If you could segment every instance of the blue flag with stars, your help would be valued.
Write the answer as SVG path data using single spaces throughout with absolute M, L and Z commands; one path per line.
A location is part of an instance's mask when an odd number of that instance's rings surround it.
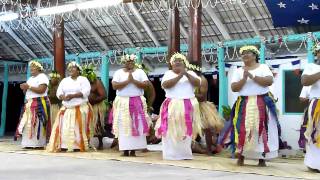
M 300 26 L 303 25 L 320 25 L 320 0 L 265 0 L 265 2 L 271 14 L 273 22 L 274 27 Z

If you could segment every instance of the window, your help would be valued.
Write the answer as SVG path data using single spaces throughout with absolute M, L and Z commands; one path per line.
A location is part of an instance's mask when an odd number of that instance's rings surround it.
M 305 105 L 300 102 L 299 97 L 302 88 L 301 81 L 301 75 L 297 75 L 294 71 L 290 70 L 284 70 L 283 73 L 283 109 L 283 113 L 286 114 L 299 113 L 299 114 L 304 112 Z M 300 71 L 300 74 L 302 74 L 302 71 Z

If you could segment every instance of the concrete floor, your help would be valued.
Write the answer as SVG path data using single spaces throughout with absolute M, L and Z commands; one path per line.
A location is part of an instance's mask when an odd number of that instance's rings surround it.
M 0 152 L 0 180 L 69 180 L 128 180 L 175 180 L 179 179 L 188 180 L 210 180 L 268 180 L 289 180 L 289 178 L 284 178 L 268 176 L 263 176 L 251 174 L 230 173 L 226 172 L 201 170 L 197 169 L 183 168 L 171 166 L 136 163 L 104 160 L 93 160 L 64 157 L 33 155 L 14 153 L 6 153 Z

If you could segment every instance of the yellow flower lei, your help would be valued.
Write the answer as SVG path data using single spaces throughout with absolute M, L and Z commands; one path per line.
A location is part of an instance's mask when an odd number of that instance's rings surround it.
M 49 76 L 51 79 L 55 78 L 59 78 L 57 79 L 61 78 L 60 74 L 56 72 L 51 72 L 49 75 Z
M 316 57 L 317 52 L 320 51 L 320 42 L 316 44 L 315 44 L 313 48 L 313 53 Z
M 79 68 L 80 71 L 82 71 L 82 68 L 77 62 L 73 61 L 68 64 L 67 69 L 71 69 L 69 68 L 76 66 L 78 68 Z
M 29 66 L 33 66 L 38 67 L 42 72 L 44 70 L 43 66 L 38 62 L 34 60 L 33 60 L 29 62 Z
M 174 64 L 173 63 L 175 59 L 182 59 L 187 68 L 191 70 L 199 71 L 203 70 L 198 66 L 193 64 L 190 64 L 186 57 L 187 56 L 182 55 L 184 54 L 179 53 L 175 53 L 175 55 L 174 53 L 170 59 L 170 64 Z
M 249 51 L 253 52 L 258 55 L 260 54 L 260 53 L 256 46 L 244 46 L 240 48 L 239 53 L 241 54 L 245 51 Z

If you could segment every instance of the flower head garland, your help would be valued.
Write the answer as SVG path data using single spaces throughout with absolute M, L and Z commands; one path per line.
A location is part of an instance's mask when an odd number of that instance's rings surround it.
M 92 64 L 88 64 L 90 65 L 83 66 L 82 71 L 82 76 L 86 77 L 91 83 L 95 81 L 97 78 L 97 76 L 95 72 L 95 68 Z
M 260 54 L 260 53 L 256 46 L 244 46 L 240 48 L 239 53 L 241 54 L 245 51 L 249 51 L 254 53 L 259 56 Z
M 61 78 L 60 74 L 56 71 L 52 71 L 49 75 L 50 79 L 55 79 L 53 78 L 60 79 Z
M 135 63 L 134 67 L 135 65 L 135 68 L 140 69 L 142 69 L 147 75 L 150 71 L 150 69 L 148 68 L 143 64 Z
M 77 67 L 80 71 L 81 73 L 82 69 L 82 68 L 77 62 L 73 61 L 69 63 L 67 67 L 68 70 L 73 67 Z
M 187 56 L 182 55 L 184 54 L 179 53 L 175 53 L 175 55 L 174 53 L 170 59 L 170 64 L 172 65 L 175 60 L 175 59 L 179 59 L 183 60 L 183 62 L 188 69 L 190 70 L 199 71 L 200 73 L 201 69 L 199 66 L 192 64 L 190 64 L 186 57 Z
M 320 51 L 320 42 L 318 42 L 318 43 L 314 45 L 313 50 L 313 54 L 316 56 L 318 54 L 316 53 Z
M 45 70 L 44 69 L 43 66 L 37 61 L 33 60 L 29 62 L 29 66 L 33 66 L 36 67 L 41 71 Z
M 137 56 L 135 54 L 127 55 L 129 54 L 125 55 L 122 56 L 120 61 L 122 64 L 128 61 L 133 60 L 131 61 L 136 61 L 137 60 Z

